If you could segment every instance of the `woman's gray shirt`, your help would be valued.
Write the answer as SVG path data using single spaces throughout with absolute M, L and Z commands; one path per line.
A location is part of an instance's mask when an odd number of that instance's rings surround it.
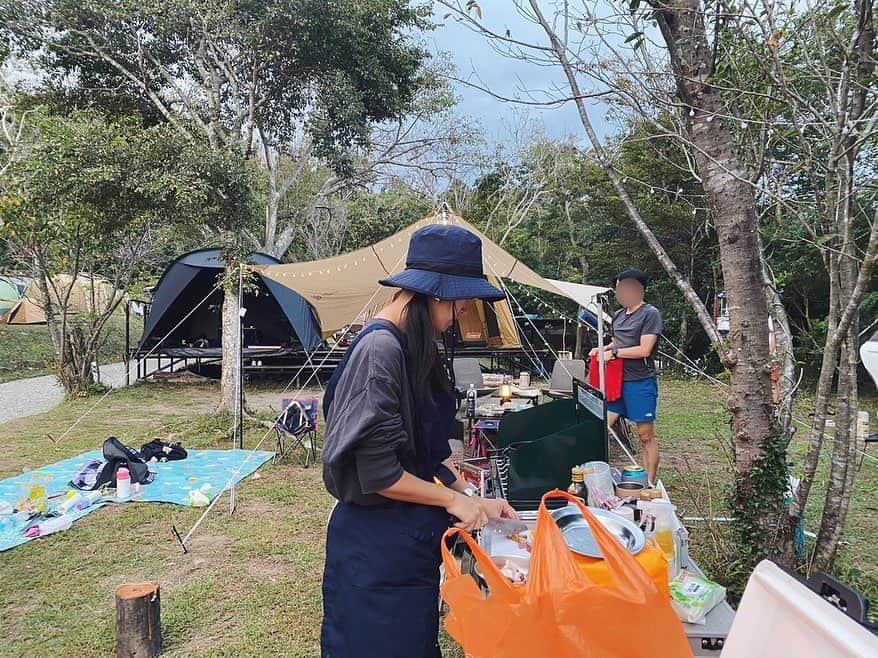
M 377 493 L 397 483 L 405 470 L 412 470 L 415 460 L 413 436 L 415 421 L 412 398 L 401 334 L 387 322 L 387 329 L 374 330 L 357 342 L 338 381 L 328 416 L 323 451 L 323 479 L 328 491 L 337 499 L 345 503 L 372 505 L 386 503 L 387 499 Z

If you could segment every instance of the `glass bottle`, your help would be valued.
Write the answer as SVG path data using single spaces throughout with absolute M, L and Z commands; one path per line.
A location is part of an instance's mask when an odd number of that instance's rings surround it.
M 568 489 L 568 493 L 578 497 L 583 500 L 584 503 L 587 503 L 588 497 L 588 491 L 584 481 L 585 477 L 584 471 L 581 467 L 577 466 L 571 469 L 571 483 Z

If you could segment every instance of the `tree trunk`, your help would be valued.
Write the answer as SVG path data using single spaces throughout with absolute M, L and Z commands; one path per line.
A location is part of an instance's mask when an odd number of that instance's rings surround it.
M 603 146 L 589 118 L 584 95 L 576 77 L 576 72 L 568 57 L 566 48 L 546 18 L 537 0 L 530 0 L 530 5 L 535 17 L 549 39 L 555 56 L 562 67 L 576 105 L 581 123 L 597 156 L 602 168 L 610 180 L 621 199 L 631 220 L 668 275 L 683 295 L 697 316 L 712 345 L 723 360 L 727 359 L 724 341 L 716 328 L 711 315 L 689 281 L 685 278 L 641 215 L 624 185 L 622 178 L 612 164 L 610 155 Z
M 221 310 L 222 318 L 221 330 L 222 352 L 220 390 L 220 400 L 216 410 L 233 412 L 238 406 L 238 373 L 240 365 L 240 321 L 238 301 L 237 281 L 236 277 L 228 277 L 224 289 L 224 297 Z
M 688 317 L 684 312 L 681 322 L 678 337 L 676 358 L 681 361 L 685 361 L 686 344 L 688 340 Z
M 856 425 L 858 400 L 856 367 L 858 362 L 857 353 L 858 344 L 857 335 L 859 324 L 853 321 L 840 351 L 837 395 L 838 399 L 835 421 L 835 437 L 832 454 L 830 472 L 821 523 L 816 542 L 813 569 L 830 572 L 837 554 L 838 544 L 842 537 L 850 502 L 856 467 Z
M 273 188 L 269 192 L 265 210 L 266 218 L 263 250 L 267 253 L 277 258 L 282 258 L 283 253 L 278 253 L 277 234 L 279 204 L 280 200 Z M 269 174 L 274 176 L 275 174 Z
M 738 155 L 732 131 L 722 118 L 723 102 L 720 91 L 707 82 L 713 71 L 713 55 L 705 28 L 704 14 L 699 0 L 678 0 L 656 4 L 656 17 L 668 49 L 679 96 L 688 108 L 687 130 L 717 233 L 725 288 L 729 303 L 730 328 L 728 352 L 725 364 L 731 374 L 730 404 L 734 437 L 736 484 L 734 500 L 741 539 L 751 550 L 750 557 L 755 560 L 775 555 L 782 514 L 787 472 L 784 443 L 778 441 L 771 391 L 771 363 L 768 340 L 768 307 L 763 289 L 762 266 L 754 191 L 747 178 L 746 167 Z
M 116 635 L 117 639 L 116 652 L 117 658 L 152 658 L 162 653 L 162 637 L 160 617 L 160 599 L 158 583 L 141 583 L 121 586 L 116 592 Z
M 796 361 L 789 320 L 780 294 L 771 275 L 765 255 L 762 239 L 759 234 L 759 244 L 762 266 L 763 287 L 774 329 L 775 349 L 773 357 L 779 377 L 776 411 L 780 431 L 790 440 L 794 433 L 792 412 L 796 383 Z

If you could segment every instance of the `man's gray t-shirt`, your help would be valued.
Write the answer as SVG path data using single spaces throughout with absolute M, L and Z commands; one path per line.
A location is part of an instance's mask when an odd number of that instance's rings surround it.
M 629 315 L 624 307 L 615 313 L 612 324 L 613 338 L 617 349 L 639 346 L 643 335 L 652 335 L 661 336 L 663 329 L 663 320 L 659 310 L 649 304 L 643 304 L 638 310 Z M 657 376 L 654 359 L 654 355 L 658 348 L 658 342 L 649 357 L 640 359 L 624 359 L 624 366 L 623 377 L 624 381 L 638 381 L 653 378 Z

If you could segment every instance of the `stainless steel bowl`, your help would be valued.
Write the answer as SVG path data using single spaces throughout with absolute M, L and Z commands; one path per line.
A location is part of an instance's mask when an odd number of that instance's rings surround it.
M 552 511 L 552 515 L 559 527 L 568 545 L 573 552 L 593 558 L 602 558 L 603 556 L 591 530 L 589 523 L 583 516 L 579 507 L 569 505 L 558 510 Z M 608 511 L 596 508 L 588 508 L 598 519 L 625 548 L 635 555 L 642 551 L 645 546 L 645 535 L 635 524 L 620 516 Z

